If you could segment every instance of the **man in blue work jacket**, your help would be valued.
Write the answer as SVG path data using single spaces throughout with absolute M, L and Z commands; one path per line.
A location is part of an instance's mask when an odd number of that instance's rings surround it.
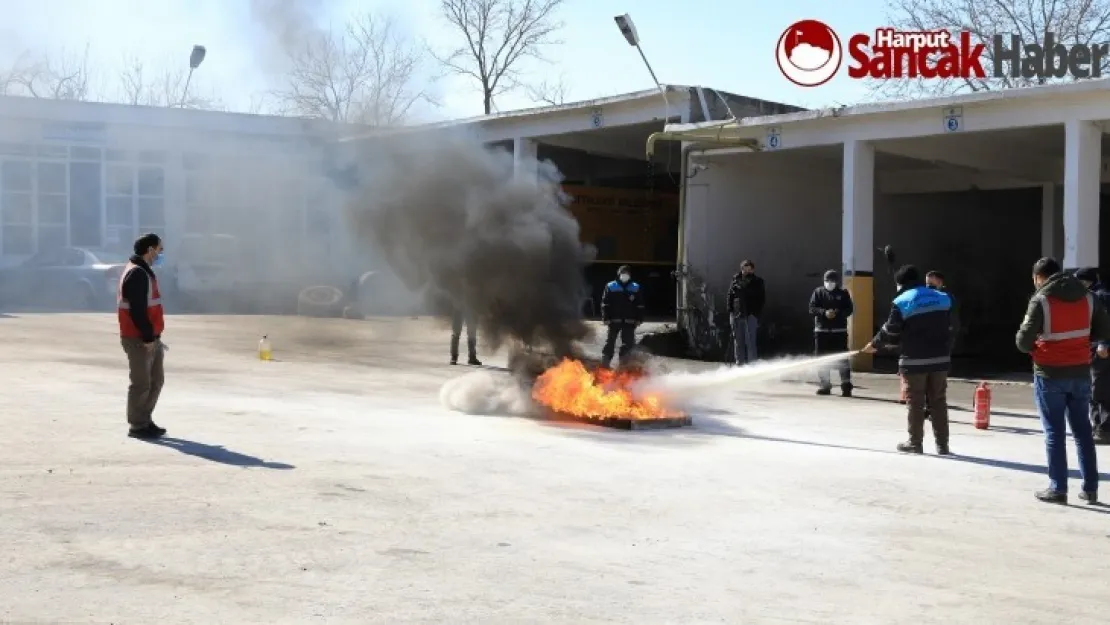
M 643 322 L 644 306 L 640 285 L 632 280 L 630 266 L 622 265 L 618 270 L 618 279 L 607 283 L 601 299 L 602 319 L 607 328 L 606 340 L 602 352 L 604 367 L 610 368 L 614 354 L 616 341 L 619 335 L 621 341 L 620 358 L 622 362 L 635 344 L 635 329 Z

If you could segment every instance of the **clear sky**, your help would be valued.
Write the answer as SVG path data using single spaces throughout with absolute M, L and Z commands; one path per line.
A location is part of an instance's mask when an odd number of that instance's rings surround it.
M 886 24 L 884 0 L 855 0 L 850 3 L 804 0 L 756 3 L 718 0 L 686 0 L 682 3 L 650 0 L 568 0 L 559 16 L 565 24 L 560 36 L 564 43 L 546 50 L 550 63 L 528 63 L 527 77 L 565 81 L 568 101 L 651 88 L 651 80 L 635 50 L 626 43 L 613 22 L 613 15 L 630 12 L 637 26 L 645 52 L 661 82 L 708 86 L 745 95 L 810 107 L 851 104 L 868 98 L 865 86 L 841 73 L 825 86 L 807 89 L 793 85 L 780 74 L 775 63 L 775 45 L 783 29 L 796 20 L 810 18 L 825 21 L 845 39 L 855 32 L 867 32 Z M 251 16 L 251 0 L 3 0 L 5 18 L 0 26 L 0 67 L 7 66 L 25 50 L 74 55 L 88 46 L 100 89 L 117 89 L 119 68 L 125 55 L 141 57 L 154 66 L 185 65 L 192 45 L 200 42 L 208 48 L 209 56 L 195 77 L 196 89 L 218 95 L 233 107 L 246 108 L 252 94 L 266 92 L 276 70 L 266 30 Z M 437 15 L 438 0 L 285 0 L 296 2 L 323 24 L 340 22 L 350 13 L 371 8 L 393 13 L 411 37 L 449 48 L 453 33 Z M 442 106 L 421 108 L 419 116 L 428 120 L 481 114 L 481 93 L 462 78 L 441 78 L 433 86 Z M 535 105 L 525 93 L 504 95 L 497 103 L 501 111 Z

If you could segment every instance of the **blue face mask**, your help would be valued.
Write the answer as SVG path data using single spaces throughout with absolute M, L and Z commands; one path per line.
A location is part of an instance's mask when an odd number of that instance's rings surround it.
M 164 262 L 164 252 L 159 252 L 156 256 L 152 265 L 154 267 L 159 267 L 163 266 Z

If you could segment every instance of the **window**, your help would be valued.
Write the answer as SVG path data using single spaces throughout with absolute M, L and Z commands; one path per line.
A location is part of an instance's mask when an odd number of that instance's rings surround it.
M 94 161 L 101 161 L 101 149 L 98 148 L 74 146 L 70 148 L 70 154 L 71 160 Z
M 164 231 L 165 225 L 164 202 L 164 170 L 160 167 L 143 167 L 137 171 L 138 215 L 138 224 L 140 232 Z
M 65 162 L 44 162 L 37 163 L 38 219 L 37 239 L 39 249 L 67 245 L 68 211 L 68 171 Z
M 105 197 L 107 236 L 109 245 L 123 244 L 136 238 L 135 227 L 135 171 L 133 167 L 122 165 L 110 165 L 106 171 L 106 190 Z
M 0 164 L 0 231 L 0 250 L 6 254 L 32 254 L 35 250 L 32 164 L 28 161 L 7 160 Z

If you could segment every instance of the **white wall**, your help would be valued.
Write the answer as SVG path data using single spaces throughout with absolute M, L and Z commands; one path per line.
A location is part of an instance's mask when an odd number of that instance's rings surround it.
M 687 182 L 685 240 L 687 264 L 707 279 L 721 307 L 723 292 L 742 259 L 751 258 L 768 285 L 767 318 L 788 328 L 793 341 L 808 334 L 807 298 L 827 268 L 841 268 L 841 161 L 836 155 L 799 150 L 726 155 L 694 160 L 709 166 Z M 894 245 L 898 264 L 913 263 L 923 271 L 934 269 L 944 272 L 961 305 L 963 322 L 977 325 L 977 340 L 993 341 L 997 349 L 1008 349 L 1028 295 L 1028 269 L 1040 255 L 1040 187 L 974 192 L 876 194 L 875 203 L 874 245 L 875 253 L 875 322 L 880 323 L 887 315 L 894 288 L 886 264 L 877 249 L 886 244 Z
M 751 259 L 766 282 L 768 301 L 767 317 L 789 319 L 792 324 L 803 323 L 809 295 L 820 282 L 824 270 L 840 267 L 841 176 L 839 163 L 806 151 L 722 155 L 709 159 L 695 156 L 695 161 L 708 165 L 687 182 L 684 241 L 687 263 L 692 270 L 704 276 L 715 293 L 718 306 L 723 305 L 723 294 L 742 260 Z

